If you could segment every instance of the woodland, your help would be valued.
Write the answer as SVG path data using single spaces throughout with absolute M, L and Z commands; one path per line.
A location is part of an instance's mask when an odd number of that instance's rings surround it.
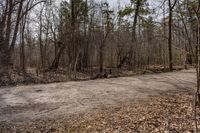
M 74 80 L 78 79 L 97 78 L 107 78 L 110 73 L 114 76 L 127 75 L 127 73 L 144 73 L 149 69 L 159 69 L 159 71 L 171 71 L 178 67 L 185 68 L 195 64 L 197 52 L 199 15 L 199 2 L 196 0 L 168 0 L 163 1 L 139 0 L 131 0 L 126 6 L 119 0 L 115 2 L 114 6 L 107 1 L 85 0 L 58 1 L 52 0 L 1 0 L 0 5 L 0 67 L 1 65 L 0 73 L 1 77 L 0 81 L 2 85 L 18 82 L 31 82 L 49 77 L 53 77 L 59 81 L 70 79 Z M 53 80 L 48 81 L 53 83 Z
M 13 132 L 42 132 L 58 133 L 91 132 L 150 132 L 154 133 L 171 132 L 179 132 L 198 133 L 200 128 L 200 55 L 200 0 L 0 0 L 0 120 L 0 132 L 6 133 Z M 32 112 L 40 110 L 38 114 L 34 114 L 38 119 L 26 124 L 25 120 L 30 118 L 32 121 Z M 68 116 L 61 115 L 58 120 L 57 115 L 64 108 Z M 54 119 L 42 119 L 42 110 L 47 117 L 54 116 Z M 25 122 L 21 125 L 15 124 L 18 122 Z M 83 114 L 75 114 L 81 110 Z M 73 115 L 69 115 L 70 110 Z M 93 110 L 87 111 L 92 108 Z

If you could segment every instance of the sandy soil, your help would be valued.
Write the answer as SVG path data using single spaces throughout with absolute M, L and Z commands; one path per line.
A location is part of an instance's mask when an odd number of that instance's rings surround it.
M 6 123 L 23 124 L 30 121 L 38 119 L 49 118 L 47 119 L 69 116 L 73 114 L 82 113 L 89 110 L 101 108 L 103 106 L 110 107 L 116 106 L 121 103 L 129 102 L 139 98 L 147 98 L 151 96 L 159 95 L 169 91 L 178 90 L 182 91 L 191 90 L 194 88 L 196 80 L 195 69 L 185 70 L 177 72 L 157 74 L 136 76 L 134 77 L 124 77 L 112 79 L 107 79 L 88 81 L 77 82 L 57 83 L 41 85 L 21 86 L 16 87 L 12 87 L 0 88 L 0 123 Z

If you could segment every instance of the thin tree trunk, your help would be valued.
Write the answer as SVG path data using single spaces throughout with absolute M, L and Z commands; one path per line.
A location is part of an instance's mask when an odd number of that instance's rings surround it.
M 171 8 L 171 4 L 170 0 L 169 1 L 169 23 L 168 24 L 169 28 L 168 37 L 169 35 L 168 40 L 168 50 L 169 54 L 168 52 L 169 56 L 169 70 L 172 71 L 173 71 L 173 63 L 172 59 L 173 61 L 172 56 L 172 14 L 173 16 L 172 12 L 173 12 Z
M 137 0 L 136 4 L 136 8 L 134 18 L 132 32 L 132 43 L 130 48 L 129 57 L 129 63 L 132 67 L 133 65 L 132 61 L 133 57 L 133 51 L 134 53 L 135 52 L 135 56 L 137 56 L 137 52 L 136 54 L 137 49 L 137 43 L 136 30 L 137 22 L 139 14 L 140 4 L 141 1 L 139 0 Z M 134 45 L 135 43 L 135 48 L 136 50 L 134 51 Z
M 23 5 L 24 0 L 21 0 L 19 4 L 19 6 L 18 10 L 16 23 L 13 36 L 12 40 L 8 53 L 7 58 L 6 58 L 8 63 L 10 64 L 8 65 L 13 65 L 11 60 L 12 54 L 13 54 L 16 41 L 19 28 L 20 20 L 21 20 L 21 16 Z
M 43 50 L 42 37 L 42 25 L 43 27 L 42 20 L 42 15 L 44 7 L 45 6 L 43 6 L 40 12 L 40 25 L 39 38 L 40 54 L 40 58 L 41 66 L 42 71 L 44 68 L 44 57 Z
M 4 72 L 2 73 L 4 73 L 5 70 L 7 70 L 8 63 L 7 60 L 7 55 L 9 48 L 9 42 L 6 42 L 7 39 L 4 38 L 4 34 L 6 25 L 6 18 L 8 14 L 12 14 L 12 12 L 10 12 L 11 3 L 9 2 L 13 2 L 11 0 L 10 1 L 6 1 L 5 10 L 2 16 L 0 23 L 0 64 L 1 68 L 0 69 L 0 73 Z M 7 25 L 6 38 L 10 38 L 8 36 L 8 31 L 9 31 L 11 30 L 7 28 L 11 27 L 9 25 L 9 16 L 7 20 Z
M 58 51 L 56 56 L 55 57 L 55 58 L 52 64 L 49 68 L 51 70 L 57 70 L 58 66 L 59 66 L 60 58 L 64 51 L 66 47 L 66 45 L 63 46 L 63 47 L 58 50 L 60 51 Z
M 20 65 L 23 72 L 27 71 L 25 69 L 25 45 L 24 47 L 25 43 L 24 38 L 24 34 L 26 22 L 26 15 L 23 21 L 22 20 L 22 24 L 21 27 L 22 25 L 21 30 L 21 48 L 20 61 Z
M 100 66 L 99 70 L 102 75 L 103 71 L 103 44 L 101 44 L 100 49 Z

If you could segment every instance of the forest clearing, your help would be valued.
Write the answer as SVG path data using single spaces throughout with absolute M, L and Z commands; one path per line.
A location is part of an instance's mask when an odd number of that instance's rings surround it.
M 0 133 L 89 133 L 200 133 L 200 0 L 0 0 Z

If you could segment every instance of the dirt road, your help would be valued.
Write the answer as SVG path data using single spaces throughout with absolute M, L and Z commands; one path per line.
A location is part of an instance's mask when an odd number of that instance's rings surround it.
M 182 91 L 192 90 L 195 85 L 196 78 L 194 69 L 176 72 L 148 75 L 144 75 L 132 77 L 124 77 L 112 79 L 106 79 L 89 81 L 77 82 L 57 83 L 41 85 L 22 86 L 14 87 L 0 88 L 0 122 L 13 123 L 24 123 L 32 120 L 46 118 L 52 118 L 61 117 L 86 111 L 101 107 L 102 106 L 115 106 L 123 102 L 129 102 L 137 98 L 146 98 L 150 96 L 158 95 L 167 91 L 179 90 Z

